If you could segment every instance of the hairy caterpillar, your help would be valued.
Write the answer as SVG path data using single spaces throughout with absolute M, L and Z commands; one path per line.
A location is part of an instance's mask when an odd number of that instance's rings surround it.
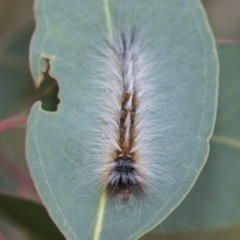
M 144 55 L 144 46 L 137 31 L 138 29 L 136 25 L 125 28 L 120 28 L 114 35 L 113 42 L 108 42 L 109 50 L 106 57 L 107 73 L 104 78 L 110 78 L 112 82 L 111 86 L 106 85 L 104 90 L 110 93 L 111 99 L 107 99 L 105 111 L 109 113 L 105 117 L 107 137 L 105 140 L 105 147 L 108 159 L 100 171 L 102 175 L 102 183 L 107 193 L 116 197 L 118 201 L 127 201 L 143 194 L 146 186 L 151 181 L 150 179 L 153 174 L 149 167 L 151 160 L 145 158 L 143 153 L 148 143 L 146 142 L 150 139 L 145 139 L 145 133 L 148 127 L 146 121 L 149 109 L 148 100 L 151 91 L 147 83 L 150 77 L 149 71 L 150 67 Z

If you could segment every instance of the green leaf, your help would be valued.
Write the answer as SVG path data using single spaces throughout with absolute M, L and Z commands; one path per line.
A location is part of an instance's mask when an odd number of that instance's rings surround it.
M 32 233 L 42 237 L 43 239 L 47 239 L 51 240 L 56 239 L 58 240 L 65 239 L 50 218 L 47 212 L 44 207 L 34 202 L 1 193 L 0 194 L 0 212 L 2 217 L 23 227 Z
M 31 172 L 38 191 L 52 218 L 68 239 L 137 239 L 162 221 L 181 202 L 193 185 L 206 160 L 208 153 L 208 141 L 212 132 L 215 118 L 217 94 L 217 64 L 216 51 L 207 21 L 199 2 L 190 0 L 154 1 L 134 0 L 126 2 L 116 1 L 77 0 L 70 2 L 66 0 L 54 0 L 50 1 L 36 1 L 35 9 L 38 27 L 31 44 L 31 69 L 37 85 L 44 79 L 42 72 L 48 68 L 44 58 L 50 59 L 50 75 L 56 79 L 60 87 L 58 112 L 52 113 L 43 111 L 39 102 L 33 106 L 29 118 L 27 136 L 27 156 Z M 153 179 L 153 184 L 146 189 L 147 198 L 139 198 L 134 207 L 128 202 L 117 208 L 112 198 L 108 198 L 95 183 L 90 182 L 96 168 L 102 167 L 103 161 L 92 147 L 92 142 L 101 144 L 98 133 L 104 128 L 102 120 L 96 117 L 100 115 L 101 103 L 94 100 L 95 94 L 105 94 L 95 83 L 100 77 L 93 68 L 101 55 L 96 49 L 105 43 L 104 35 L 110 38 L 115 31 L 118 20 L 122 16 L 125 25 L 132 24 L 135 15 L 139 16 L 139 27 L 142 33 L 142 37 L 149 47 L 149 54 L 154 56 L 153 62 L 165 68 L 154 67 L 154 77 L 153 93 L 158 100 L 163 93 L 163 98 L 153 103 L 156 108 L 153 119 L 159 127 L 160 134 L 157 133 L 155 140 L 148 143 L 156 149 L 150 153 L 151 159 L 158 166 L 167 169 L 163 180 Z M 170 72 L 163 77 L 163 71 Z
M 211 148 L 209 157 L 207 163 L 190 193 L 181 204 L 156 230 L 160 232 L 163 226 L 164 231 L 186 231 L 196 229 L 212 229 L 232 226 L 240 224 L 240 211 L 239 207 L 240 197 L 240 184 L 239 175 L 240 163 L 239 159 L 240 153 L 240 127 L 239 123 L 240 107 L 239 109 L 240 96 L 239 92 L 240 88 L 240 70 L 239 66 L 240 62 L 240 45 L 218 45 L 218 52 L 220 63 L 220 80 L 219 99 L 217 119 L 213 136 L 211 139 Z

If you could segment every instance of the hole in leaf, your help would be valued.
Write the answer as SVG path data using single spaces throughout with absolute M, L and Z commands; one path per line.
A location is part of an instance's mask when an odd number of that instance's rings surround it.
M 50 66 L 49 63 L 49 59 L 45 59 L 47 63 L 47 70 L 43 73 L 44 77 L 44 79 L 41 84 L 37 91 L 37 100 L 41 100 L 42 102 L 42 109 L 46 111 L 54 112 L 57 111 L 57 107 L 60 101 L 58 97 L 59 88 L 56 80 L 49 75 Z

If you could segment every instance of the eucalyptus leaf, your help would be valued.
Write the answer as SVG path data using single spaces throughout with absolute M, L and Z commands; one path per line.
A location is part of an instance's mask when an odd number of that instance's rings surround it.
M 195 0 L 149 1 L 140 0 L 120 1 L 77 0 L 70 2 L 66 0 L 53 0 L 51 1 L 36 1 L 35 8 L 37 27 L 31 46 L 31 66 L 36 85 L 40 84 L 43 79 L 43 73 L 47 68 L 46 58 L 50 60 L 50 69 L 49 74 L 57 80 L 60 88 L 59 96 L 60 102 L 57 112 L 51 113 L 42 110 L 39 102 L 33 105 L 29 118 L 27 136 L 27 158 L 36 187 L 50 215 L 67 239 L 105 239 L 137 239 L 158 224 L 171 213 L 187 194 L 196 180 L 207 158 L 209 147 L 208 142 L 214 126 L 217 97 L 217 76 L 218 67 L 215 47 L 205 14 L 199 2 Z M 154 69 L 153 103 L 157 110 L 154 114 L 154 121 L 159 127 L 160 134 L 150 143 L 156 150 L 150 155 L 155 164 L 167 169 L 163 180 L 153 179 L 153 184 L 146 188 L 147 198 L 138 198 L 134 206 L 127 201 L 119 206 L 100 189 L 97 184 L 90 181 L 96 169 L 96 158 L 99 169 L 104 162 L 92 147 L 92 142 L 101 143 L 98 133 L 104 126 L 102 121 L 95 116 L 100 116 L 101 102 L 95 100 L 94 95 L 105 93 L 93 82 L 101 77 L 93 67 L 97 65 L 97 59 L 102 57 L 100 49 L 105 41 L 104 36 L 110 39 L 115 32 L 119 22 L 123 21 L 125 26 L 132 25 L 135 16 L 138 16 L 138 27 L 141 31 L 141 36 L 149 47 L 149 54 L 154 56 L 153 61 L 159 66 Z M 159 100 L 162 93 L 164 97 L 159 102 L 154 99 Z M 165 76 L 162 74 L 163 70 L 169 73 Z

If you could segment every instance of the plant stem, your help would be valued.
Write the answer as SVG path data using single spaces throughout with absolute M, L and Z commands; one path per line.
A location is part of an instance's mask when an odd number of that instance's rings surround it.
M 27 121 L 27 117 L 23 115 L 23 112 L 22 112 L 18 114 L 2 120 L 0 122 L 0 133 L 10 129 L 21 125 L 25 125 Z

